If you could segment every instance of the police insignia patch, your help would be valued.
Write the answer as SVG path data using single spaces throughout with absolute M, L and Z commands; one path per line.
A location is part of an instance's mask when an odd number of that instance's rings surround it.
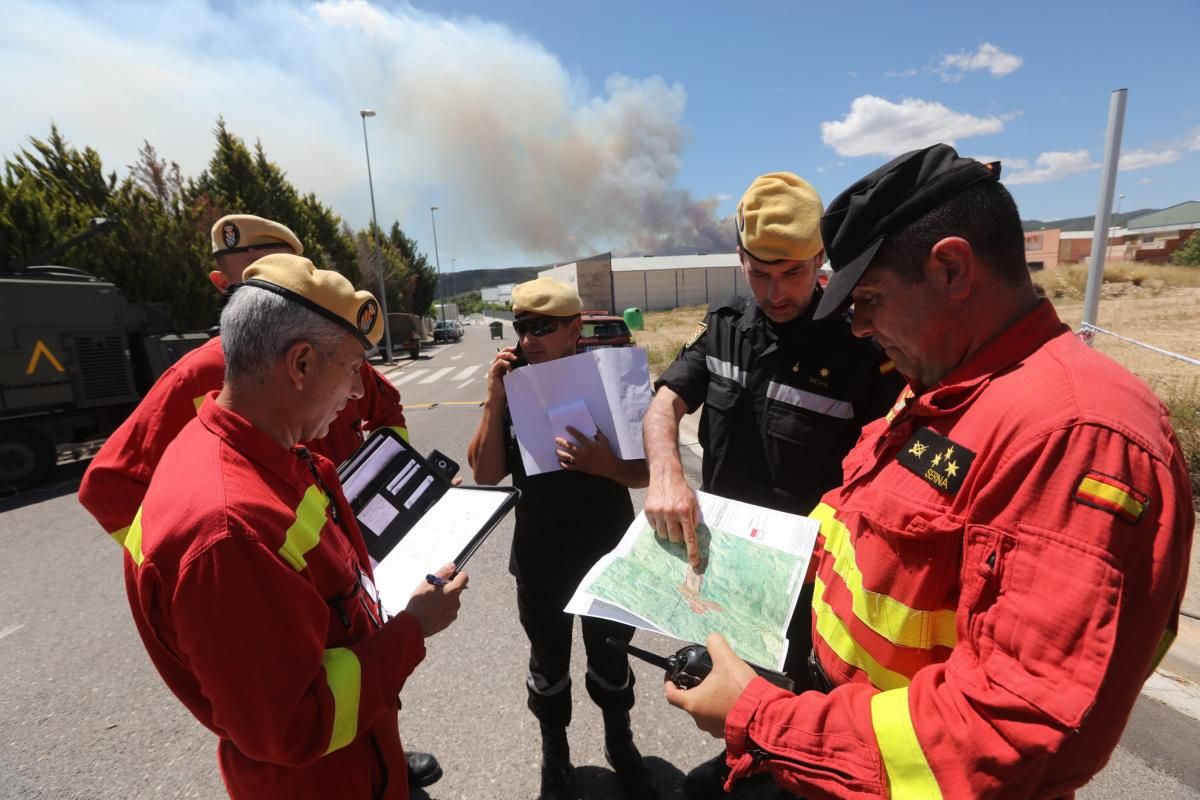
M 704 334 L 707 328 L 706 323 L 700 321 L 691 336 L 686 342 L 683 349 L 691 348 Z
M 974 452 L 927 428 L 920 428 L 903 447 L 896 458 L 900 463 L 919 477 L 941 491 L 953 494 L 958 491 L 975 457 Z
M 232 222 L 226 222 L 222 227 L 222 235 L 224 243 L 227 248 L 231 248 L 236 246 L 240 239 L 240 232 L 236 224 Z

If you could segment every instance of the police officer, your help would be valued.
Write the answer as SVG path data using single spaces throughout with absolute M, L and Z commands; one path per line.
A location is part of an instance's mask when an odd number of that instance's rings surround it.
M 779 172 L 756 177 L 739 202 L 735 219 L 742 270 L 754 299 L 736 297 L 712 306 L 675 361 L 656 382 L 656 393 L 642 427 L 651 477 L 644 512 L 659 536 L 688 541 L 693 568 L 704 569 L 693 538 L 699 511 L 696 499 L 685 478 L 677 447 L 680 417 L 703 405 L 698 437 L 704 449 L 701 490 L 722 496 L 796 514 L 809 514 L 825 490 L 841 483 L 841 462 L 865 423 L 884 414 L 904 383 L 893 367 L 869 342 L 854 337 L 844 315 L 816 322 L 812 316 L 823 293 L 816 280 L 824 255 L 819 225 L 823 205 L 813 186 L 793 173 Z M 793 615 L 786 672 L 801 686 L 808 683 L 807 657 L 811 649 L 810 616 L 802 611 Z M 685 782 L 685 795 L 696 798 L 719 795 L 726 770 L 723 754 L 693 770 Z M 806 584 L 797 608 L 807 610 L 813 586 Z
M 572 712 L 570 671 L 573 618 L 562 610 L 593 563 L 617 544 L 635 517 L 628 489 L 647 485 L 646 462 L 618 460 L 603 433 L 568 429 L 572 439 L 555 439 L 562 470 L 527 476 L 512 428 L 503 379 L 514 368 L 574 355 L 581 328 L 581 300 L 575 289 L 547 277 L 516 285 L 511 294 L 519 345 L 500 350 L 488 371 L 488 392 L 480 422 L 467 451 L 477 484 L 495 484 L 511 472 L 514 485 L 521 490 L 509 569 L 516 580 L 519 617 L 530 643 L 528 706 L 539 722 L 542 736 L 541 799 L 576 798 L 566 731 Z M 633 800 L 650 800 L 657 797 L 650 775 L 632 739 L 628 712 L 634 704 L 634 677 L 625 655 L 604 643 L 607 636 L 630 642 L 634 629 L 611 621 L 583 616 L 581 624 L 587 659 L 586 689 L 603 714 L 606 758 L 614 769 L 626 795 Z

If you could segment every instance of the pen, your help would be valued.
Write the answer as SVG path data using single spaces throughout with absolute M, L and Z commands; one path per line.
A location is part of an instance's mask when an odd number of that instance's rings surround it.
M 426 580 L 430 585 L 437 586 L 444 586 L 448 583 L 447 579 L 431 573 L 426 575 Z

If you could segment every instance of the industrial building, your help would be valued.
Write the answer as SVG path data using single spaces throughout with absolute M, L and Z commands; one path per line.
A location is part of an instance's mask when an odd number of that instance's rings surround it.
M 538 277 L 551 277 L 576 287 L 587 309 L 619 311 L 633 306 L 645 310 L 661 310 L 690 305 L 706 305 L 725 300 L 734 295 L 748 295 L 749 291 L 736 253 L 613 258 L 609 252 L 540 271 Z
M 1165 209 L 1129 219 L 1125 226 L 1110 229 L 1106 260 L 1140 262 L 1154 264 L 1168 264 L 1171 255 L 1183 245 L 1200 227 L 1200 201 L 1188 201 Z M 1091 252 L 1092 231 L 1064 231 L 1057 229 L 1025 232 L 1026 261 L 1031 269 L 1053 268 L 1062 264 L 1088 261 Z

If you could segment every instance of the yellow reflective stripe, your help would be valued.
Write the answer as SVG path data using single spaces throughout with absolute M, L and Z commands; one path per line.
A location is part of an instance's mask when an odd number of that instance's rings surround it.
M 813 608 L 816 616 L 816 632 L 842 661 L 865 672 L 874 686 L 884 690 L 905 687 L 910 683 L 908 678 L 881 665 L 863 648 L 854 640 L 848 628 L 823 598 L 825 584 L 817 577 L 814 586 Z
M 821 531 L 825 538 L 824 550 L 833 557 L 833 570 L 840 577 L 852 596 L 852 609 L 855 616 L 877 634 L 898 646 L 927 650 L 935 646 L 953 648 L 957 641 L 955 625 L 955 611 L 951 609 L 928 611 L 914 609 L 887 595 L 867 590 L 863 587 L 863 576 L 857 566 L 853 543 L 848 528 L 835 517 L 835 509 L 822 502 L 810 515 L 821 522 Z
M 130 526 L 125 526 L 125 527 L 109 533 L 110 536 L 119 546 L 124 547 L 126 538 L 130 530 Z
M 278 552 L 297 572 L 305 569 L 307 565 L 304 555 L 319 544 L 320 532 L 326 521 L 325 511 L 330 501 L 317 485 L 308 486 L 303 498 L 296 509 L 296 520 L 287 530 L 284 543 Z
M 1123 490 L 1113 485 L 1101 482 L 1091 477 L 1084 477 L 1076 491 L 1086 493 L 1117 506 L 1125 512 L 1132 521 L 1138 521 L 1145 508 L 1145 504 L 1136 500 Z
M 396 426 L 387 426 L 392 430 L 396 432 L 406 443 L 410 441 L 408 429 L 406 427 Z
M 1146 676 L 1147 680 L 1158 667 L 1176 639 L 1176 632 L 1168 629 L 1164 633 L 1157 646 L 1149 669 Z
M 326 754 L 346 746 L 354 740 L 358 731 L 358 721 L 361 685 L 361 665 L 354 652 L 346 648 L 335 648 L 324 651 L 323 664 L 326 674 L 326 678 L 334 703 L 334 714 L 329 745 Z
M 193 398 L 193 403 L 196 411 L 198 412 L 205 399 L 206 395 L 202 395 L 197 397 Z
M 920 746 L 912 720 L 908 704 L 908 687 L 876 694 L 871 700 L 872 723 L 887 775 L 890 800 L 940 800 L 942 793 Z
M 140 506 L 131 524 L 126 530 L 123 542 L 124 547 L 129 553 L 137 566 L 141 565 L 144 559 L 142 548 L 142 526 L 141 522 L 142 514 L 142 509 Z

